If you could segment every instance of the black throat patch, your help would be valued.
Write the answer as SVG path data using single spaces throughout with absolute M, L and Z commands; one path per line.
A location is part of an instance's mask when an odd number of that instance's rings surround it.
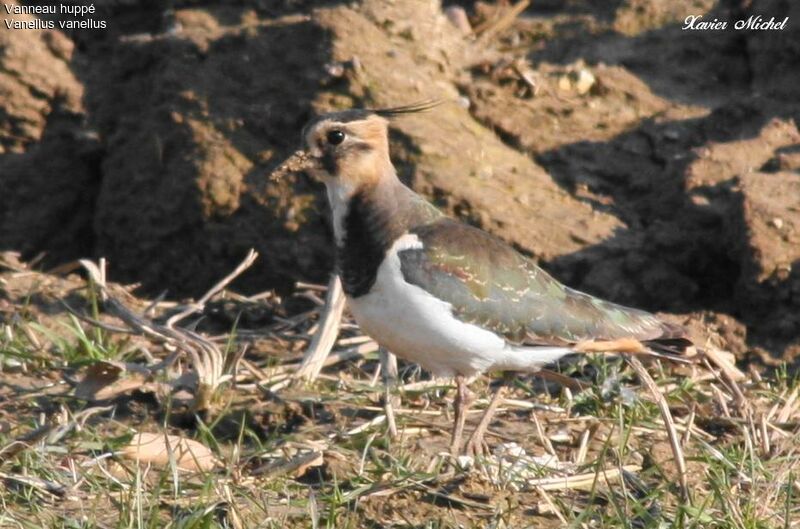
M 379 266 L 383 261 L 387 252 L 400 233 L 394 233 L 399 230 L 392 227 L 390 213 L 380 210 L 370 203 L 363 190 L 353 195 L 344 221 L 345 235 L 342 245 L 337 248 L 338 264 L 345 293 L 354 298 L 367 294 L 375 283 Z

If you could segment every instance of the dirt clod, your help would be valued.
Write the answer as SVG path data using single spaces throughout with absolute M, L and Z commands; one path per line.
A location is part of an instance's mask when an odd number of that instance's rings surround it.
M 769 351 L 776 359 L 797 350 L 800 333 L 800 232 L 798 28 L 792 24 L 784 31 L 684 31 L 687 12 L 731 21 L 759 14 L 800 19 L 797 6 L 775 0 L 744 2 L 626 0 L 614 3 L 584 3 L 576 12 L 560 2 L 533 2 L 526 10 L 507 17 L 519 4 L 361 1 L 356 3 L 286 1 L 248 5 L 177 1 L 168 9 L 133 0 L 97 3 L 109 25 L 108 31 L 0 30 L 0 249 L 22 250 L 25 260 L 44 252 L 44 264 L 54 265 L 84 256 L 107 256 L 113 279 L 143 284 L 144 291 L 196 296 L 254 246 L 263 257 L 235 285 L 243 291 L 291 290 L 294 280 L 324 281 L 333 263 L 323 191 L 300 173 L 289 171 L 278 180 L 269 177 L 298 146 L 301 126 L 316 112 L 355 106 L 390 106 L 438 96 L 449 101 L 432 111 L 395 121 L 390 140 L 400 176 L 447 211 L 500 236 L 537 259 L 567 284 L 623 303 L 673 313 L 722 313 L 747 330 L 729 349 Z

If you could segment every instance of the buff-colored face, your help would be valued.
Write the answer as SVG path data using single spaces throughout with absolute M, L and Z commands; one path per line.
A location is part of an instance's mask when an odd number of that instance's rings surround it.
M 305 148 L 308 159 L 308 172 L 315 178 L 329 185 L 354 189 L 375 182 L 389 163 L 387 120 L 373 114 L 345 112 L 325 116 L 309 124 L 304 131 Z

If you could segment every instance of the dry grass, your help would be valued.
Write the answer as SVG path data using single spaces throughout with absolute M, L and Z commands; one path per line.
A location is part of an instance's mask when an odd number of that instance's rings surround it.
M 314 334 L 322 311 L 325 287 L 305 285 L 287 300 L 270 293 L 246 298 L 224 290 L 204 300 L 201 314 L 191 317 L 188 304 L 138 301 L 117 285 L 107 285 L 107 293 L 151 330 L 163 332 L 171 320 L 180 338 L 169 339 L 136 331 L 91 287 L 77 277 L 62 278 L 35 273 L 6 254 L 0 284 L 0 527 L 393 527 L 402 528 L 487 527 L 633 527 L 800 528 L 800 382 L 786 371 L 755 373 L 736 383 L 706 366 L 649 362 L 650 389 L 639 382 L 641 374 L 619 359 L 588 356 L 560 370 L 586 387 L 577 391 L 531 376 L 514 376 L 486 437 L 494 454 L 483 459 L 453 461 L 446 455 L 454 391 L 449 381 L 430 380 L 413 366 L 400 364 L 394 411 L 398 437 L 388 436 L 377 347 L 346 319 L 320 377 L 311 384 L 293 378 Z M 215 463 L 208 470 L 190 471 L 176 454 L 151 460 L 129 447 L 136 435 L 149 432 L 194 439 L 210 451 Z M 189 335 L 212 345 L 224 357 L 212 392 L 199 404 L 197 362 L 177 341 Z M 472 384 L 478 400 L 467 421 L 473 428 L 491 396 L 488 377 Z M 64 300 L 81 318 L 64 309 Z

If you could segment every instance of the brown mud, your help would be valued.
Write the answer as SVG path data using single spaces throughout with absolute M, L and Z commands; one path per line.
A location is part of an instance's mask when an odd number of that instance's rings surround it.
M 140 283 L 146 293 L 168 290 L 170 296 L 199 295 L 255 247 L 262 257 L 234 286 L 242 291 L 291 290 L 295 280 L 323 281 L 331 269 L 330 233 L 322 190 L 300 173 L 274 182 L 268 175 L 299 143 L 299 130 L 314 113 L 343 107 L 397 105 L 437 96 L 450 99 L 434 111 L 398 120 L 392 134 L 393 157 L 403 178 L 449 212 L 494 233 L 535 258 L 567 284 L 619 302 L 668 313 L 704 335 L 711 334 L 740 357 L 770 363 L 796 357 L 800 345 L 800 5 L 779 0 L 662 2 L 651 0 L 537 2 L 508 24 L 497 24 L 505 5 L 461 2 L 474 28 L 489 28 L 477 37 L 466 36 L 448 20 L 439 2 L 182 1 L 110 0 L 95 2 L 109 30 L 0 30 L 0 250 L 18 250 L 29 260 L 44 252 L 44 268 L 82 257 L 108 257 L 113 280 Z M 700 14 L 732 21 L 758 13 L 791 18 L 786 31 L 682 31 L 685 16 Z

